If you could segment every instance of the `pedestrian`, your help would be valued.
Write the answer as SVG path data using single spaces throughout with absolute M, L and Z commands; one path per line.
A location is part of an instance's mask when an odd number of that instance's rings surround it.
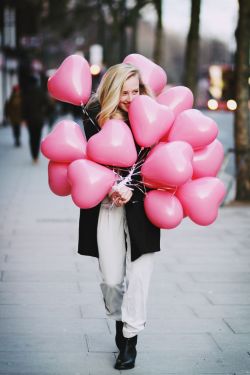
M 112 190 L 99 205 L 93 208 L 80 210 L 79 233 L 79 243 L 78 252 L 83 255 L 98 257 L 102 281 L 100 285 L 103 297 L 107 315 L 116 321 L 116 335 L 115 339 L 119 352 L 115 365 L 116 369 L 120 370 L 133 368 L 135 364 L 136 354 L 137 335 L 144 329 L 146 322 L 146 305 L 155 252 L 160 251 L 160 229 L 154 226 L 148 219 L 144 210 L 144 192 L 135 186 L 133 190 L 125 185 L 121 191 Z M 131 65 L 122 63 L 111 67 L 104 75 L 97 90 L 96 94 L 92 96 L 86 108 L 88 113 L 84 118 L 84 126 L 87 139 L 97 133 L 108 119 L 122 119 L 129 127 L 128 111 L 131 101 L 140 94 L 150 95 L 150 91 L 142 82 L 138 69 Z M 136 144 L 138 155 L 140 147 Z M 133 177 L 140 180 L 138 175 Z
M 14 143 L 15 147 L 20 147 L 21 145 L 20 139 L 21 135 L 22 110 L 22 98 L 20 89 L 19 85 L 14 85 L 12 89 L 11 95 L 9 99 L 6 103 L 5 106 L 5 115 L 6 117 L 9 121 L 11 125 L 14 139 Z
M 29 135 L 29 140 L 30 150 L 34 165 L 37 164 L 38 160 L 42 130 L 44 123 L 47 107 L 47 103 L 46 94 L 44 90 L 40 86 L 35 76 L 30 76 L 27 84 L 23 93 L 23 117 L 26 123 Z

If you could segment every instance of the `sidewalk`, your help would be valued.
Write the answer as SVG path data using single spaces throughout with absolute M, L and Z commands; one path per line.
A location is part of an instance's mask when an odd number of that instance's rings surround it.
M 47 162 L 42 156 L 39 165 L 33 166 L 30 160 L 25 129 L 23 129 L 23 147 L 17 150 L 12 146 L 11 129 L 0 129 L 0 177 L 1 181 L 0 262 L 0 374 L 31 375 L 105 375 L 124 373 L 113 369 L 116 353 L 113 322 L 106 319 L 98 283 L 98 269 L 96 259 L 77 255 L 78 218 L 79 210 L 72 202 L 70 197 L 58 197 L 50 193 L 47 182 Z M 162 252 L 156 255 L 156 263 L 150 292 L 147 327 L 139 337 L 136 368 L 125 374 L 156 375 L 250 374 L 250 239 L 249 230 L 250 206 L 223 207 L 215 224 L 208 227 L 199 227 L 186 218 L 177 229 L 162 232 Z

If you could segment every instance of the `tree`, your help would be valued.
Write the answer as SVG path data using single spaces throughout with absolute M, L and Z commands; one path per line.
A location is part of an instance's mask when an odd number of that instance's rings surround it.
M 250 135 L 249 112 L 248 106 L 249 94 L 249 86 L 248 82 L 250 70 L 249 69 L 250 34 L 249 24 L 250 22 L 250 4 L 249 0 L 239 0 L 239 15 L 236 33 L 237 48 L 235 58 L 236 80 L 236 93 L 237 109 L 235 115 L 235 125 L 234 129 L 235 133 L 236 168 L 237 175 L 236 178 L 237 189 L 236 194 L 236 200 L 246 201 L 250 201 Z
M 157 20 L 155 36 L 154 49 L 154 61 L 159 64 L 160 64 L 161 60 L 161 53 L 163 34 L 162 15 L 162 0 L 154 0 L 154 4 L 156 9 L 157 15 Z
M 191 18 L 190 27 L 187 39 L 185 59 L 185 65 L 184 84 L 189 87 L 195 96 L 196 92 L 197 80 L 198 58 L 199 50 L 199 22 L 200 12 L 201 0 L 192 0 L 191 13 Z

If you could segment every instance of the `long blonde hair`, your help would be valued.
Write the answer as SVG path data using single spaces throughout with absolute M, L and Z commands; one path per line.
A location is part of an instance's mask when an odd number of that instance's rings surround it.
M 105 122 L 109 119 L 113 118 L 117 115 L 121 118 L 125 120 L 127 119 L 127 114 L 122 111 L 118 106 L 120 99 L 121 92 L 124 84 L 126 80 L 134 76 L 138 76 L 139 80 L 139 93 L 142 94 L 152 96 L 152 94 L 150 90 L 142 81 L 140 73 L 138 69 L 132 65 L 123 63 L 110 67 L 104 75 L 100 83 L 95 96 L 91 98 L 91 102 L 98 100 L 102 109 L 98 115 L 98 122 L 101 128 Z

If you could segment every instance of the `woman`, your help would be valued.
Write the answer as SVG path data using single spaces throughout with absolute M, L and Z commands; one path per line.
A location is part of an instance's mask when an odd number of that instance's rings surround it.
M 102 278 L 101 288 L 103 295 L 107 315 L 116 320 L 116 343 L 120 352 L 114 367 L 119 370 L 133 368 L 135 363 L 136 353 L 137 335 L 144 328 L 146 321 L 146 303 L 151 273 L 152 273 L 154 253 L 160 250 L 160 230 L 153 225 L 146 217 L 143 204 L 144 194 L 142 189 L 135 187 L 133 191 L 125 185 L 120 191 L 112 190 L 106 198 L 97 206 L 91 209 L 81 210 L 79 228 L 79 254 L 99 257 L 99 266 Z M 84 123 L 85 131 L 87 139 L 99 131 L 107 119 L 121 119 L 129 125 L 128 116 L 129 105 L 134 98 L 140 94 L 149 95 L 149 91 L 142 82 L 139 72 L 134 66 L 127 64 L 119 64 L 110 68 L 105 74 L 98 88 L 96 95 L 92 97 L 87 107 Z M 137 146 L 138 154 L 141 147 Z M 133 178 L 138 181 L 138 175 Z
M 21 133 L 22 111 L 22 97 L 19 85 L 15 85 L 12 90 L 12 92 L 10 98 L 6 103 L 5 111 L 6 115 L 6 116 L 10 121 L 14 138 L 15 143 L 15 147 L 20 147 L 21 145 L 20 139 Z

